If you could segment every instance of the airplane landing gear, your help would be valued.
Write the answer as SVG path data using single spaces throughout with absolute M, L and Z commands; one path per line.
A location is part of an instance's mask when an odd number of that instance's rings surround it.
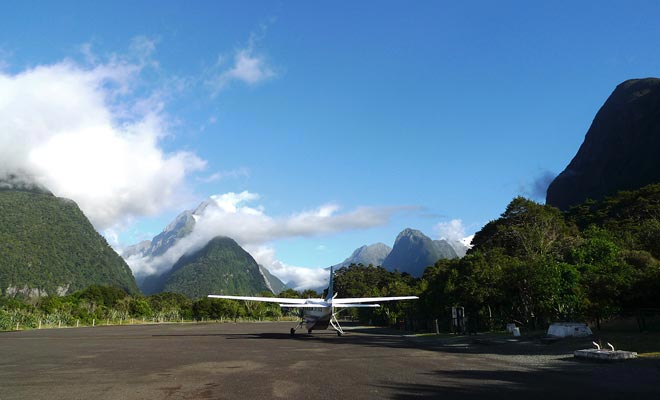
M 302 327 L 304 320 L 302 322 L 301 320 L 295 328 L 291 328 L 290 333 L 291 336 L 293 337 L 295 334 L 296 330 Z
M 339 323 L 335 315 L 335 313 L 333 313 L 331 317 L 330 322 L 331 326 L 336 330 L 338 336 L 340 336 L 344 335 L 344 332 L 339 324 Z

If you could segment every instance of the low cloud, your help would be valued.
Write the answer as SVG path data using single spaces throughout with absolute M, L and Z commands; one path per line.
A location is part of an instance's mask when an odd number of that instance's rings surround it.
M 133 58 L 111 55 L 105 62 L 85 65 L 69 60 L 35 67 L 13 74 L 0 72 L 0 176 L 12 174 L 18 171 L 30 175 L 56 195 L 73 199 L 100 231 L 122 226 L 139 216 L 154 215 L 177 202 L 176 196 L 188 175 L 205 167 L 205 161 L 188 151 L 165 152 L 160 145 L 161 140 L 170 134 L 166 117 L 162 112 L 162 102 L 157 93 L 142 99 L 131 92 L 143 69 L 153 64 L 148 60 L 155 49 L 155 43 L 145 38 L 138 38 L 133 41 L 130 52 L 134 54 Z M 96 62 L 90 46 L 85 46 L 86 59 Z
M 276 259 L 272 243 L 282 239 L 328 235 L 358 229 L 365 229 L 387 224 L 393 214 L 408 209 L 404 207 L 394 207 L 384 208 L 362 207 L 341 214 L 339 206 L 332 204 L 323 205 L 315 209 L 304 211 L 283 217 L 274 217 L 267 214 L 262 206 L 252 204 L 260 198 L 258 194 L 245 191 L 240 193 L 229 193 L 212 196 L 194 211 L 195 225 L 191 233 L 180 240 L 164 254 L 158 258 L 131 256 L 126 260 L 137 277 L 166 272 L 183 255 L 201 248 L 213 238 L 219 236 L 226 236 L 234 239 L 264 266 L 285 282 L 294 282 L 294 288 L 323 287 L 323 273 L 316 268 L 299 267 L 288 265 Z
M 441 222 L 435 225 L 433 229 L 438 239 L 443 239 L 449 241 L 460 241 L 465 238 L 466 234 L 466 230 L 461 219 L 454 219 L 448 222 Z
M 246 246 L 246 250 L 253 256 L 258 263 L 268 268 L 270 272 L 276 276 L 290 287 L 296 290 L 315 289 L 319 289 L 327 287 L 329 278 L 329 272 L 322 268 L 309 268 L 290 265 L 284 263 L 276 258 L 274 246 L 266 245 L 260 246 Z

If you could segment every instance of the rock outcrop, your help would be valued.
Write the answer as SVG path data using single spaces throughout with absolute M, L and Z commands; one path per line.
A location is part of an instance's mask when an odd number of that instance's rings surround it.
M 621 190 L 634 190 L 660 181 L 660 79 L 654 78 L 627 80 L 617 86 L 595 117 L 578 152 L 563 172 L 555 178 L 547 189 L 546 203 L 564 210 L 581 203 L 588 199 L 600 200 Z

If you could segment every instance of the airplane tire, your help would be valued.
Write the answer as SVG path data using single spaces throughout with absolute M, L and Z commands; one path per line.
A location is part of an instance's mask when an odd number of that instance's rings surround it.
M 290 333 L 291 336 L 293 337 L 295 334 L 295 329 L 293 328 L 291 328 Z
M 341 337 L 343 334 L 341 332 L 337 331 L 337 335 Z
M 312 332 L 312 330 L 310 329 L 308 329 L 308 334 L 311 334 Z

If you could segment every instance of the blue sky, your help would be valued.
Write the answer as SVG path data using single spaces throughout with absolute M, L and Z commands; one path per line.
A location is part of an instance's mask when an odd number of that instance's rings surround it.
M 512 198 L 520 194 L 543 201 L 533 188 L 538 180 L 561 171 L 575 154 L 597 110 L 617 84 L 627 79 L 660 75 L 660 3 L 653 1 L 545 2 L 511 1 L 489 2 L 281 2 L 74 2 L 24 2 L 0 5 L 0 70 L 8 87 L 18 94 L 29 85 L 31 74 L 44 67 L 39 79 L 63 79 L 68 75 L 96 82 L 88 97 L 103 99 L 91 113 L 108 114 L 107 122 L 116 127 L 154 120 L 150 144 L 170 170 L 139 178 L 160 184 L 139 196 L 148 204 L 111 210 L 119 193 L 92 196 L 65 182 L 69 169 L 63 168 L 56 177 L 47 151 L 31 152 L 52 137 L 45 133 L 25 145 L 24 153 L 59 195 L 73 197 L 112 243 L 119 247 L 155 235 L 183 209 L 192 209 L 209 195 L 250 192 L 236 203 L 282 223 L 308 213 L 345 217 L 330 228 L 287 232 L 265 238 L 257 244 L 267 246 L 283 264 L 318 268 L 339 262 L 362 244 L 381 242 L 392 245 L 397 233 L 409 226 L 435 238 L 450 234 L 447 223 L 456 219 L 467 236 L 501 213 Z M 5 144 L 24 134 L 15 124 L 5 129 Z M 380 216 L 367 223 L 349 223 L 362 217 L 363 207 Z M 101 199 L 108 212 L 96 217 Z M 103 161 L 106 169 L 118 166 L 111 159 Z M 130 136 L 134 130 L 119 131 L 119 137 Z M 42 101 L 64 101 L 55 96 Z

